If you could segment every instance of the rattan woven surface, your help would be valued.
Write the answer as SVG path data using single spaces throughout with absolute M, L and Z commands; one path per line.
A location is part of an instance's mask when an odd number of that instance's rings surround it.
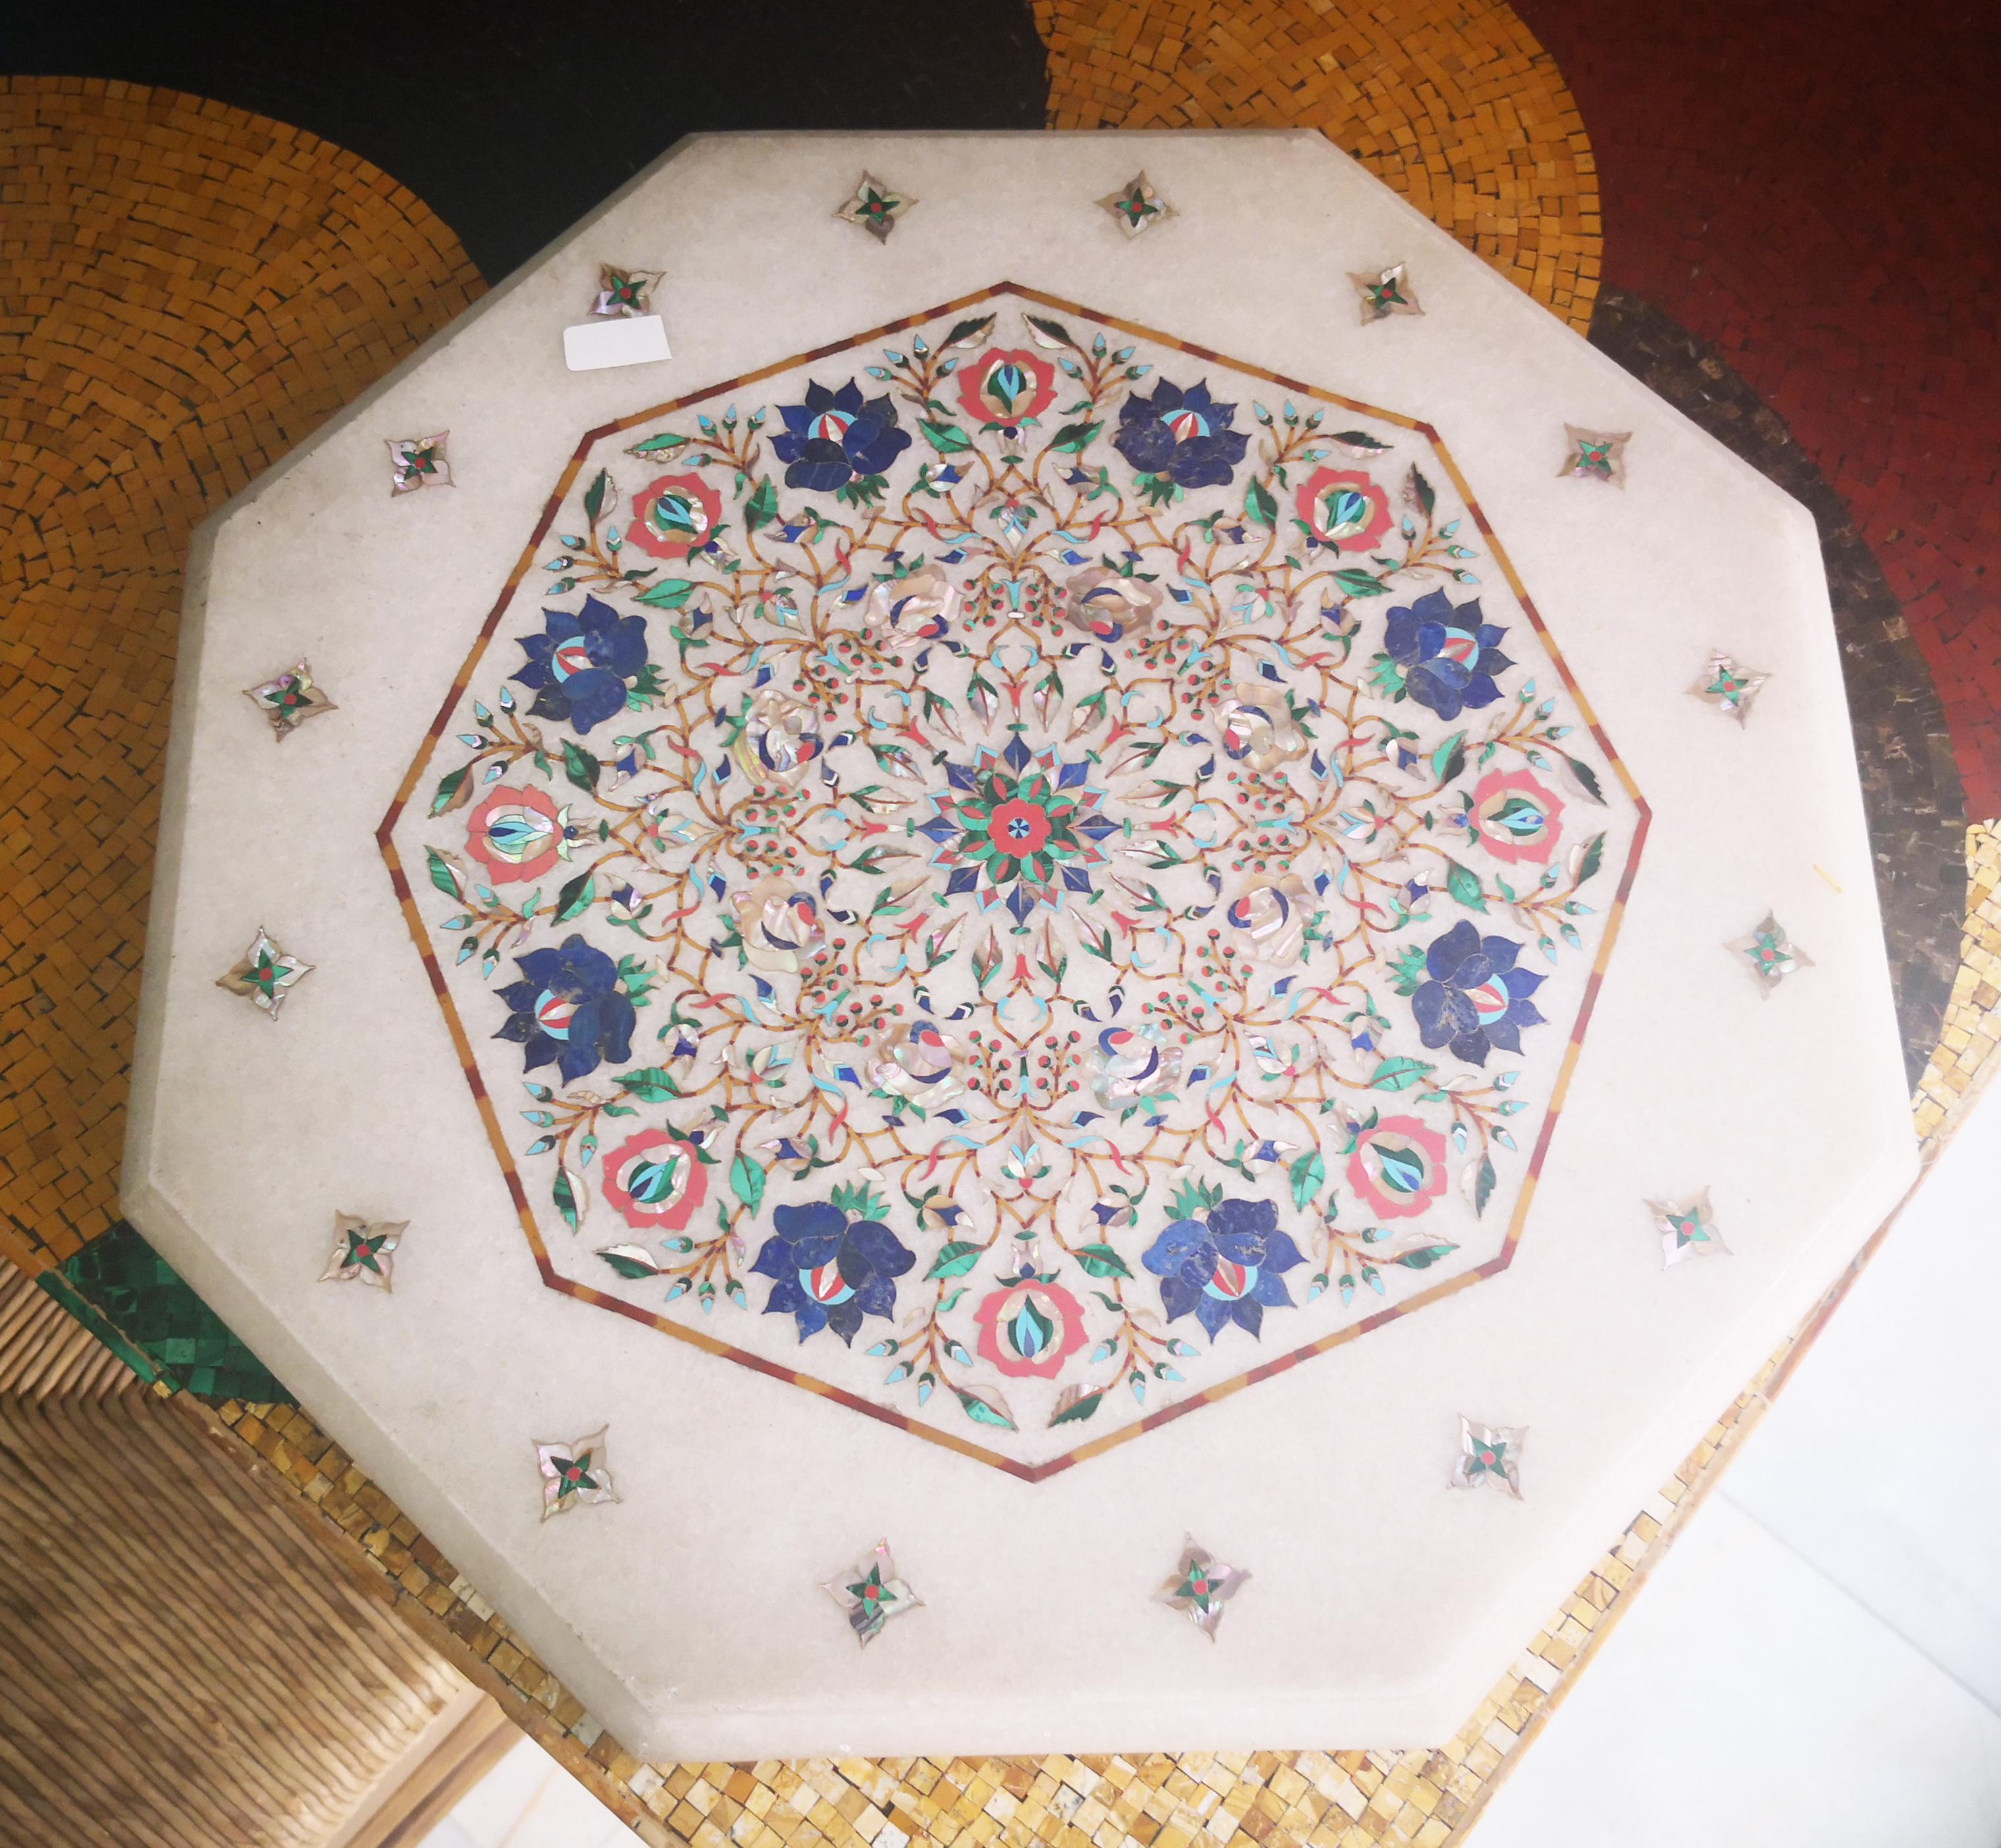
M 8 792 L 0 859 L 0 1232 L 18 1261 L 58 1262 L 112 1223 L 183 559 L 192 527 L 468 304 L 482 287 L 450 231 L 414 197 L 356 156 L 297 130 L 199 99 L 93 80 L 0 78 L 0 785 Z
M 43 1848 L 142 1843 L 151 1848 L 306 1848 L 321 1843 L 462 1685 L 441 1656 L 394 1619 L 380 1585 L 336 1568 L 203 1429 L 190 1404 L 155 1394 L 26 1277 L 0 1266 L 0 1550 L 7 1581 L 0 1599 L 0 1841 Z
M 1325 0 L 1033 0 L 1037 26 L 1049 50 L 1052 127 L 1317 127 L 1429 216 L 1582 332 L 1588 327 L 1599 284 L 1601 234 L 1596 169 L 1585 127 L 1559 69 L 1510 8 L 1498 0 L 1378 0 L 1366 6 Z

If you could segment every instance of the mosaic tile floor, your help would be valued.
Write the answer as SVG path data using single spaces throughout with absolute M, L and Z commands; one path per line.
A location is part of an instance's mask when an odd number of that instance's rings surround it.
M 1442 10 L 1419 0 L 1395 0 L 1364 10 L 1312 0 L 1035 0 L 1035 21 L 1049 56 L 1049 125 L 1053 127 L 1316 127 L 1580 332 L 1589 326 L 1599 277 L 1599 211 L 1591 143 L 1559 69 L 1506 5 L 1479 0 Z
M 54 931 L 57 953 L 9 969 L 5 993 L 29 1014 L 10 1042 L 17 1096 L 0 1121 L 8 1254 L 37 1268 L 106 1224 L 118 1140 L 117 1087 L 137 945 L 127 924 L 144 889 L 164 677 L 158 665 L 179 548 L 192 517 L 253 473 L 478 289 L 449 238 L 410 197 L 337 153 L 312 184 L 322 213 L 282 212 L 297 289 L 325 306 L 245 308 L 237 341 L 315 336 L 293 366 L 211 372 L 217 405 L 172 437 L 195 494 L 103 525 L 118 538 L 105 566 L 47 548 L 44 480 L 89 483 L 79 430 L 31 451 L 12 422 L 9 516 L 23 548 L 30 600 L 50 610 L 30 645 L 95 691 L 84 700 L 98 752 L 82 822 L 41 827 L 50 847 L 9 893 L 10 941 Z M 1620 1608 L 1620 1603 L 1784 1375 L 1790 1343 L 1549 1626 L 1521 1665 L 1448 1747 L 1401 1759 L 1366 1753 L 1010 1765 L 642 1767 L 604 1739 L 452 1571 L 298 1412 L 228 1402 L 214 1415 L 294 1491 L 286 1503 L 308 1523 L 337 1529 L 398 1584 L 399 1598 L 455 1658 L 468 1659 L 653 1839 L 1123 1839 L 1446 1842 L 1463 1831 L 1486 1787 Z M 1433 178 L 1427 210 L 1455 200 L 1454 224 L 1573 318 L 1587 314 L 1598 278 L 1595 162 L 1561 79 L 1514 16 L 1492 8 L 1470 61 L 1523 73 L 1524 93 L 1458 85 L 1469 60 L 1463 44 L 1433 47 L 1415 68 L 1422 100 L 1342 103 L 1380 137 L 1374 157 L 1388 165 L 1415 153 Z M 1142 60 L 1161 120 L 1296 120 L 1301 49 L 1337 92 L 1381 51 L 1321 37 L 1332 12 L 1311 7 L 1163 11 L 1045 3 L 1056 82 L 1051 108 L 1085 114 L 1126 55 Z M 268 216 L 266 186 L 291 179 L 284 155 L 263 175 L 229 143 L 248 119 L 214 105 L 168 105 L 196 152 L 126 151 L 120 218 L 204 178 L 218 203 L 214 223 L 168 227 L 186 242 L 162 260 L 129 265 L 120 293 L 155 306 L 236 282 L 247 266 L 204 259 L 228 211 Z M 1935 1136 L 1972 1085 L 1996 1035 L 1991 1013 L 2001 994 L 2001 863 L 1991 831 L 1970 832 L 1968 935 L 1943 1038 L 1919 1085 L 1918 1127 Z M 148 348 L 107 374 L 84 327 L 62 329 L 50 357 L 26 357 L 26 339 L 61 286 L 69 256 L 40 233 L 55 287 L 0 326 L 0 360 L 19 377 L 54 380 L 54 429 L 71 395 L 180 425 L 172 354 Z M 15 682 L 29 703 L 0 716 L 10 772 L 45 772 L 61 757 L 61 710 L 46 666 Z M 317 228 L 329 223 L 351 243 L 383 250 L 347 278 L 346 299 L 325 283 Z M 66 88 L 130 131 L 158 106 L 112 86 Z M 31 145 L 55 150 L 59 131 L 15 85 L 0 97 Z M 36 221 L 14 214 L 0 258 L 24 263 Z M 1940 494 L 1947 518 L 1978 519 L 1978 496 Z M 1829 426 L 1787 409 L 1810 451 Z M 74 628 L 78 597 L 101 612 L 96 628 Z M 1866 467 L 1836 484 L 1868 503 Z M 1877 522 L 1886 544 L 1928 529 Z M 1923 572 L 1891 568 L 1892 583 L 1923 590 Z M 1848 329 L 1843 352 L 1886 343 Z M 76 858 L 89 868 L 82 882 L 50 876 Z M 151 652 L 130 649 L 134 624 L 155 639 Z M 1475 124 L 1445 120 L 1459 100 Z M 1185 99 L 1161 82 L 1180 71 Z
M 2001 622 L 1991 566 L 2001 521 L 2001 193 L 1996 190 L 1989 89 L 2001 59 L 2001 14 L 1942 0 L 1898 9 L 1893 33 L 1866 0 L 1760 9 L 1753 23 L 1728 0 L 1636 9 L 1616 0 L 1522 0 L 1521 15 L 1561 67 L 1592 135 L 1606 221 L 1608 273 L 1720 350 L 1793 433 L 1850 508 L 1938 684 L 1973 818 L 2001 816 Z M 1889 148 L 1855 131 L 1864 119 L 1891 130 Z
M 183 560 L 191 528 L 482 291 L 451 232 L 416 198 L 345 151 L 214 103 L 77 80 L 0 79 L 0 138 L 14 157 L 0 216 L 0 270 L 10 280 L 0 323 L 0 558 L 10 614 L 0 659 L 0 778 L 12 792 L 0 899 L 0 990 L 8 1071 L 0 1084 L 0 1254 L 40 1265 L 64 1258 L 112 1224 Z

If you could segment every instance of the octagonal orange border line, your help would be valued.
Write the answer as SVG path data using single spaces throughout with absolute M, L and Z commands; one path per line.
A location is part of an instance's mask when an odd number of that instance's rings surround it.
M 1651 809 L 1607 737 L 1449 452 L 1430 424 L 1314 387 L 1146 327 L 1010 281 L 1000 284 L 697 391 L 588 431 L 576 448 L 525 548 L 475 639 L 376 834 L 396 896 L 445 1017 L 459 1059 L 545 1286 L 594 1307 L 611 1310 L 701 1349 L 1032 1484 L 1115 1447 L 1505 1269 L 1513 1258 L 1619 929 L 1651 819 Z M 843 353 L 1007 294 L 1196 357 L 1321 403 L 1332 405 L 1415 432 L 1430 441 L 1596 742 L 1638 812 L 1632 844 L 1502 1250 L 1488 1261 L 1328 1335 L 1039 1464 L 1028 1464 L 813 1377 L 733 1346 L 707 1333 L 560 1275 L 552 1264 L 400 861 L 391 837 L 485 651 L 593 445 L 600 440 L 824 357 Z

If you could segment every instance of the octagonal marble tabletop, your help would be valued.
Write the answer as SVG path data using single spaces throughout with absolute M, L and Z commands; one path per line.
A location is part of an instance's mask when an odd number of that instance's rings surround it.
M 656 1757 L 1414 1744 L 1443 1738 L 1902 1193 L 1916 1165 L 1840 676 L 1811 519 L 1314 134 L 721 136 L 686 142 L 204 527 L 191 562 L 124 1194 L 128 1214 L 621 1738 Z M 605 266 L 650 280 L 671 360 L 572 374 L 562 337 L 606 293 Z M 261 928 L 306 965 L 275 1013 L 218 986 Z M 310 710 L 245 699 L 308 662 Z M 1717 654 L 1764 678 L 1745 708 L 1719 695 Z

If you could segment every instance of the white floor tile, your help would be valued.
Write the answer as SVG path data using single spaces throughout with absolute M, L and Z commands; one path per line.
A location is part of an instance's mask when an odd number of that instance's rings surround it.
M 1993 1848 L 2001 1839 L 2001 1720 L 1805 1562 L 1728 1502 L 1714 1502 L 1697 1516 L 1494 1799 L 1473 1832 L 1474 1848 Z
M 2001 1303 L 2001 1234 L 1993 1205 L 2001 1177 L 2001 1084 L 1979 1102 L 1721 1484 L 1719 1491 L 1814 1564 L 1998 1712 L 2001 1712 L 2001 1577 L 1994 1568 L 2001 1523 L 2001 1470 L 1992 1465 L 1993 1430 L 2001 1412 L 2001 1340 L 1996 1340 L 1996 1304 Z
M 509 1834 L 554 1773 L 566 1776 L 555 1760 L 532 1740 L 524 1736 L 454 1808 L 445 1822 L 426 1839 L 422 1848 L 460 1848 L 459 1840 L 439 1832 L 448 1825 L 478 1848 L 519 1848 L 509 1839 Z

